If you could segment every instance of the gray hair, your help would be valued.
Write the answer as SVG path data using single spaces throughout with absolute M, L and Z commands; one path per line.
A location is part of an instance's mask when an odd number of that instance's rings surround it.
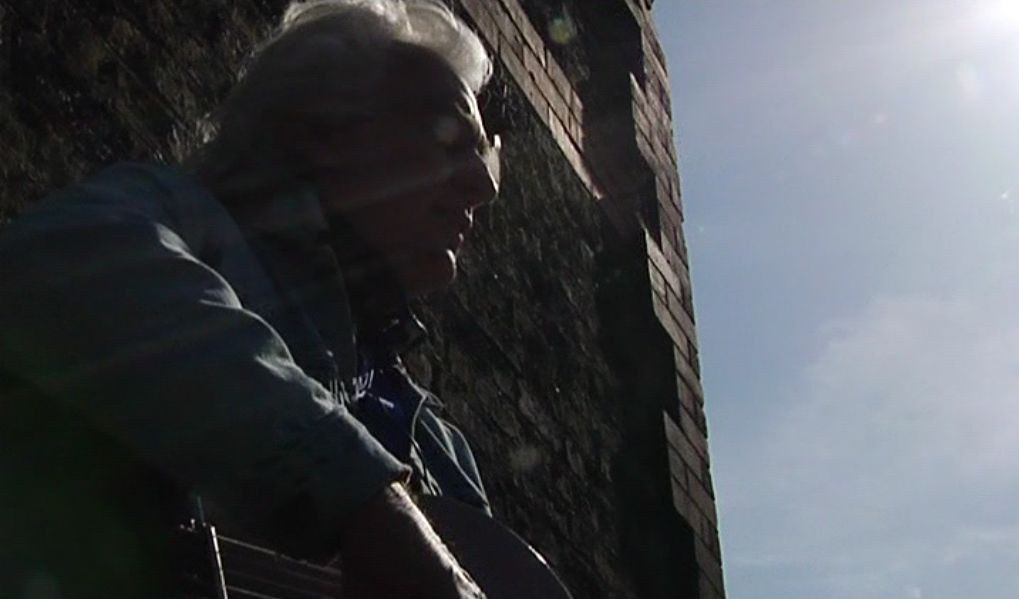
M 479 37 L 440 0 L 306 0 L 289 4 L 276 31 L 250 58 L 238 82 L 212 119 L 210 141 L 185 163 L 225 201 L 278 192 L 304 179 L 308 168 L 299 146 L 310 134 L 323 128 L 334 129 L 353 119 L 371 115 L 376 108 L 372 92 L 385 74 L 389 53 L 395 44 L 416 47 L 433 53 L 446 62 L 476 95 L 491 77 L 492 62 Z

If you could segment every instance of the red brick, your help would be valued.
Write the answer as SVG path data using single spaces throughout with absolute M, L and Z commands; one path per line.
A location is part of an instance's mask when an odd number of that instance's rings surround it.
M 684 406 L 679 413 L 679 425 L 680 429 L 691 442 L 699 454 L 708 462 L 710 458 L 708 448 L 706 427 L 704 426 L 705 420 L 700 403 L 694 398 L 692 405 L 693 409 Z
M 684 338 L 696 344 L 697 340 L 696 329 L 692 320 L 687 313 L 687 309 L 681 300 L 681 294 L 676 292 L 672 286 L 667 287 L 666 307 L 673 317 L 684 334 Z
M 652 42 L 649 36 L 644 36 L 645 62 L 650 76 L 660 81 L 668 81 L 668 75 L 666 66 L 659 56 L 655 51 L 656 44 Z
M 550 132 L 557 141 L 561 148 L 565 148 L 573 144 L 561 119 L 552 111 L 550 106 L 547 116 Z
M 673 504 L 674 508 L 677 512 L 690 526 L 696 532 L 701 530 L 702 524 L 704 518 L 687 492 L 680 487 L 676 479 L 672 477 Z M 699 534 L 694 535 L 699 538 Z
M 662 300 L 657 296 L 652 293 L 652 305 L 655 313 L 670 339 L 676 344 L 686 343 L 686 336 Z M 687 377 L 682 370 L 680 374 L 686 380 Z M 681 363 L 685 360 L 677 360 Z M 687 370 L 692 373 L 692 370 Z
M 663 423 L 663 428 L 667 442 L 672 443 L 682 437 L 682 432 L 679 424 L 671 417 L 667 411 L 662 411 Z
M 648 137 L 644 131 L 638 129 L 638 134 L 634 137 L 640 154 L 651 170 L 656 171 L 660 170 L 658 157 L 656 156 L 652 141 Z
M 671 134 L 662 135 L 660 133 L 652 138 L 654 147 L 655 153 L 659 160 L 660 164 L 668 168 L 669 172 L 677 170 L 676 158 L 672 149 L 673 147 Z
M 659 211 L 659 217 L 660 227 L 662 236 L 670 240 L 674 239 L 675 235 L 675 230 L 682 227 L 675 222 L 663 211 Z
M 681 318 L 681 316 L 685 314 L 685 309 L 681 302 L 680 290 L 675 290 L 668 287 L 666 295 L 667 305 L 669 310 L 677 320 Z M 689 355 L 688 352 L 682 352 L 686 355 Z M 688 339 L 692 336 L 687 334 Z
M 521 33 L 524 40 L 530 48 L 540 56 L 542 64 L 544 64 L 545 56 L 545 45 L 541 36 L 533 26 L 530 20 L 520 5 L 516 0 L 501 0 L 499 1 Z
M 629 73 L 629 83 L 632 95 L 635 99 L 643 104 L 647 104 L 644 98 L 644 90 L 641 84 L 633 73 Z
M 575 91 L 571 91 L 569 99 L 571 108 L 576 114 L 582 114 L 584 107 L 583 102 L 580 97 Z
M 688 515 L 697 511 L 685 488 L 686 484 L 685 479 L 681 480 L 673 475 L 670 480 L 673 498 L 673 505 L 676 511 L 689 523 L 690 519 Z
M 686 464 L 690 466 L 699 479 L 700 466 L 705 460 L 696 450 L 693 445 L 678 425 L 667 412 L 663 412 L 664 428 L 666 437 L 668 444 Z
M 706 428 L 702 426 L 703 418 L 698 418 L 693 415 L 693 411 L 701 413 L 700 405 L 694 402 L 692 411 L 689 407 L 681 407 L 679 412 L 680 420 L 679 424 L 681 429 L 692 442 L 700 455 L 708 459 L 710 455 L 708 449 L 707 433 Z
M 698 507 L 698 512 L 701 516 L 699 523 L 699 527 L 696 531 L 696 537 L 703 543 L 710 554 L 714 556 L 716 560 L 721 561 L 720 549 L 718 545 L 717 518 L 713 520 L 702 510 Z M 691 486 L 698 484 L 692 477 L 691 480 Z
M 546 51 L 546 63 L 548 72 L 556 87 L 562 96 L 568 101 L 570 95 L 574 90 L 572 84 L 561 67 L 550 52 Z
M 549 125 L 548 115 L 549 111 L 548 103 L 540 92 L 538 88 L 533 81 L 521 82 L 520 87 L 530 102 L 536 113 L 546 125 Z
M 497 46 L 496 41 L 498 38 L 498 28 L 489 9 L 489 0 L 460 0 L 460 4 L 465 10 L 467 14 L 473 22 L 477 30 L 492 46 Z
M 648 107 L 649 114 L 657 112 L 660 108 L 655 98 L 654 88 L 655 82 L 654 78 L 650 78 L 645 82 L 641 82 L 631 73 L 630 82 L 631 90 L 639 90 L 642 100 Z
M 676 234 L 673 240 L 674 241 L 674 245 L 680 253 L 683 260 L 683 264 L 685 269 L 689 270 L 689 263 L 687 259 L 687 245 L 685 237 L 685 233 L 682 227 L 681 227 L 676 230 Z
M 571 108 L 567 125 L 571 137 L 578 146 L 579 147 L 584 148 L 586 144 L 586 137 L 582 123 L 583 115 Z
M 668 80 L 668 75 L 667 60 L 656 29 L 652 20 L 649 20 L 644 36 L 643 43 L 646 53 L 646 60 L 652 62 L 656 70 L 664 80 Z
M 659 201 L 666 205 L 671 206 L 679 216 L 677 222 L 683 223 L 682 208 L 679 202 L 679 196 L 677 192 L 677 186 L 674 180 L 679 178 L 671 173 L 658 173 L 656 180 L 656 191 Z
M 649 140 L 653 139 L 654 130 L 647 116 L 647 114 L 642 103 L 634 101 L 631 107 L 634 119 L 635 127 L 639 133 L 643 135 Z
M 529 76 L 520 56 L 513 48 L 513 42 L 501 32 L 499 40 L 500 58 L 513 78 L 521 85 L 529 81 Z
M 689 288 L 691 279 L 690 274 L 689 268 L 685 264 L 681 264 L 676 267 L 676 273 L 678 278 L 683 281 L 682 288 Z
M 652 261 L 648 261 L 649 276 L 650 284 L 652 291 L 662 298 L 666 298 L 666 285 L 665 278 Z
M 698 508 L 708 519 L 712 524 L 717 525 L 717 514 L 713 496 L 705 487 L 704 483 L 698 477 L 697 480 L 690 480 L 689 490 L 690 494 Z
M 667 238 L 670 246 L 674 248 L 672 230 L 677 227 L 681 227 L 682 217 L 678 210 L 666 200 L 664 203 L 659 196 L 658 201 L 659 219 L 663 222 L 663 230 L 668 229 L 670 234 Z
M 680 289 L 682 285 L 675 271 L 669 266 L 668 262 L 661 249 L 655 241 L 647 236 L 645 243 L 649 258 L 655 265 L 665 278 L 668 286 L 676 290 Z
M 562 122 L 545 103 L 544 110 L 544 119 L 549 127 L 552 134 L 568 161 L 573 167 L 575 172 L 582 182 L 591 192 L 595 199 L 602 199 L 605 194 L 596 182 L 583 157 L 578 147 L 573 141 Z M 624 215 L 609 213 L 610 219 L 619 226 L 625 225 L 625 218 L 616 223 L 617 219 Z
M 721 595 L 724 587 L 722 569 L 719 561 L 703 542 L 699 541 L 695 543 L 695 554 L 697 562 L 703 576 L 702 582 L 708 582 L 715 592 Z
M 722 553 L 720 543 L 720 539 L 717 527 L 712 529 L 709 536 L 710 538 L 705 540 L 708 548 L 717 559 L 721 562 L 722 558 Z
M 678 373 L 682 380 L 688 384 L 696 393 L 698 397 L 703 397 L 703 390 L 702 385 L 697 374 L 689 363 L 684 360 L 678 360 Z
M 717 526 L 706 523 L 703 533 L 698 535 L 700 542 L 704 543 L 705 547 L 710 555 L 712 555 L 720 563 L 722 557 Z
M 682 379 L 677 372 L 677 380 L 678 398 L 681 408 L 686 410 L 689 415 L 694 419 L 695 424 L 702 422 L 695 415 L 702 413 L 702 405 L 703 399 L 697 395 L 693 388 Z
M 537 81 L 540 74 L 548 77 L 545 69 L 534 50 L 526 46 L 522 49 L 521 56 L 524 66 L 531 78 Z M 549 77 L 548 85 L 554 87 Z
M 569 134 L 569 128 L 565 126 L 565 123 L 569 121 L 572 117 L 572 113 L 566 101 L 557 90 L 554 85 L 550 85 L 548 89 L 543 90 L 546 98 L 549 104 L 558 117 L 564 122 L 564 126 Z M 551 79 L 547 80 L 551 83 Z
M 702 572 L 698 586 L 698 597 L 695 599 L 724 599 L 724 596 L 707 580 L 706 576 Z
M 659 246 L 663 255 L 669 265 L 674 267 L 677 255 L 675 251 L 671 240 L 665 239 L 660 242 Z M 682 289 L 682 284 L 677 288 L 673 288 L 677 290 Z M 686 279 L 680 278 L 685 283 Z M 681 274 L 677 270 L 677 274 Z
M 506 41 L 506 45 L 500 44 L 500 50 L 504 47 L 518 58 L 522 60 L 523 54 L 523 49 L 525 44 L 522 34 L 511 17 L 499 3 L 491 2 L 489 5 L 491 15 L 501 34 L 501 38 Z
M 597 200 L 603 200 L 607 195 L 601 186 L 596 181 L 587 164 L 581 156 L 577 147 L 572 143 L 567 145 L 564 149 L 566 156 L 583 184 L 588 188 L 592 195 Z M 626 235 L 635 226 L 630 217 L 626 214 L 613 214 L 609 213 L 610 218 L 617 227 L 621 227 L 620 232 Z
M 696 345 L 697 341 L 697 336 L 695 324 L 690 313 L 692 311 L 687 301 L 683 300 L 685 291 L 689 287 L 684 285 L 679 289 L 680 293 L 676 295 L 672 302 L 666 304 L 680 328 L 684 333 L 686 338 Z M 675 289 L 670 285 L 669 290 Z
M 689 487 L 689 479 L 687 475 L 687 468 L 680 455 L 672 450 L 668 451 L 668 457 L 670 472 L 674 484 L 678 484 L 684 491 L 688 493 Z

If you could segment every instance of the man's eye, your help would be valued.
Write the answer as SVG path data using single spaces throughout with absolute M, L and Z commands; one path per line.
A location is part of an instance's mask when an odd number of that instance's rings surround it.
M 463 137 L 463 127 L 455 118 L 447 116 L 442 116 L 435 119 L 433 125 L 432 132 L 437 142 L 444 147 L 452 149 L 462 142 Z

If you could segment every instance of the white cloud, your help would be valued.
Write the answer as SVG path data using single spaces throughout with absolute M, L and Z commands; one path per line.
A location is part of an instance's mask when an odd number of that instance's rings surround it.
M 963 99 L 969 102 L 976 102 L 983 98 L 985 85 L 983 78 L 977 68 L 973 65 L 969 63 L 962 63 L 956 66 L 955 75 L 956 82 Z
M 972 571 L 975 562 L 1005 578 L 988 587 L 1000 594 L 980 595 L 984 599 L 1011 597 L 1019 592 L 1019 510 L 1013 509 L 1019 498 L 1019 292 L 1011 278 L 952 297 L 904 296 L 876 299 L 858 315 L 829 322 L 821 328 L 822 349 L 790 390 L 785 406 L 774 411 L 753 451 L 742 457 L 738 475 L 741 479 L 727 529 L 754 528 L 729 549 L 734 565 L 759 568 L 780 563 L 813 578 L 828 598 L 918 596 L 931 599 L 953 596 L 927 582 L 950 575 L 951 584 L 988 584 Z

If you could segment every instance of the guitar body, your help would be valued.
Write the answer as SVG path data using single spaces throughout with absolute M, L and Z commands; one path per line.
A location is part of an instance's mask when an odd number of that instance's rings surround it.
M 0 550 L 0 597 L 58 597 L 68 599 L 159 597 L 176 576 L 169 564 L 179 564 L 185 557 L 172 541 L 174 524 L 182 519 L 183 492 L 135 458 L 118 444 L 54 402 L 39 390 L 0 376 Z
M 188 494 L 110 439 L 36 390 L 0 376 L 0 597 L 35 597 L 76 599 L 342 599 L 342 571 L 289 558 L 270 549 L 229 536 L 219 536 L 213 527 L 188 521 Z M 424 497 L 418 502 L 442 538 L 491 599 L 570 599 L 568 594 L 538 554 L 512 532 L 473 507 L 442 497 Z
M 473 507 L 443 497 L 425 496 L 418 499 L 419 505 L 452 552 L 485 592 L 488 599 L 570 599 L 569 593 L 541 555 L 514 532 Z
M 540 555 L 514 533 L 475 508 L 443 497 L 426 496 L 418 499 L 417 503 L 452 552 L 485 592 L 488 599 L 570 599 L 570 595 Z M 219 588 L 205 586 L 209 598 L 230 599 L 254 597 L 265 599 L 342 599 L 342 572 L 337 569 L 295 560 L 261 547 L 218 534 L 210 527 L 195 526 L 191 531 L 194 548 L 204 543 L 206 561 L 213 566 L 214 574 L 210 579 L 220 584 Z

